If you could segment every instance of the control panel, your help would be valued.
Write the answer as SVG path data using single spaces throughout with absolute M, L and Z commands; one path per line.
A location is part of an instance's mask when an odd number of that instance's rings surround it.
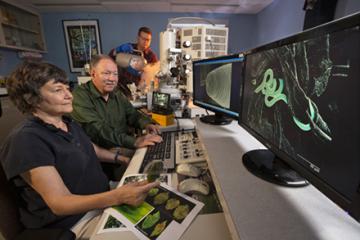
M 187 163 L 192 163 L 206 161 L 206 154 L 203 147 L 202 146 L 199 138 L 198 137 L 196 130 L 191 130 L 193 131 L 182 131 L 178 133 L 178 137 L 176 141 L 176 164 Z

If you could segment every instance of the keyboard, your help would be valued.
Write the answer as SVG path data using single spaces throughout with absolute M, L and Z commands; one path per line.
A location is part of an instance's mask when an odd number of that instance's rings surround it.
M 163 141 L 147 148 L 144 158 L 139 170 L 140 173 L 146 172 L 149 163 L 155 160 L 163 161 L 164 167 L 165 172 L 175 169 L 176 164 L 187 163 L 194 163 L 206 161 L 206 154 L 198 137 L 197 133 L 195 129 L 189 129 L 191 130 L 174 131 L 170 131 L 161 133 Z
M 142 173 L 146 170 L 146 166 L 151 162 L 155 160 L 159 160 L 164 162 L 164 168 L 168 170 L 171 170 L 175 168 L 175 145 L 176 133 L 178 132 L 164 132 L 160 134 L 163 139 L 162 143 L 158 143 L 153 146 L 148 147 L 142 163 L 139 172 Z

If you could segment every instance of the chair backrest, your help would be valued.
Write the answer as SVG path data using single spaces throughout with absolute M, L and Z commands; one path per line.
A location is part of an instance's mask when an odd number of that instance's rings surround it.
M 18 208 L 16 204 L 16 196 L 14 192 L 6 178 L 1 163 L 0 165 L 0 230 L 2 234 L 6 240 L 14 238 L 18 233 L 22 231 L 23 227 L 19 219 L 19 213 Z M 2 116 L 0 116 L 0 147 L 11 130 L 15 126 L 21 121 L 25 118 L 25 115 L 21 114 L 13 104 L 8 97 L 1 96 L 0 100 L 2 107 Z
M 17 108 L 11 101 L 8 97 L 0 96 L 0 103 L 2 107 L 2 116 L 0 116 L 0 146 L 4 142 L 6 138 L 13 128 L 19 124 L 22 120 L 26 118 L 26 115 L 22 114 Z
M 12 239 L 25 228 L 20 221 L 18 208 L 16 204 L 16 199 L 15 194 L 8 181 L 6 178 L 2 165 L 0 163 L 0 222 L 0 230 L 5 239 L 8 240 Z

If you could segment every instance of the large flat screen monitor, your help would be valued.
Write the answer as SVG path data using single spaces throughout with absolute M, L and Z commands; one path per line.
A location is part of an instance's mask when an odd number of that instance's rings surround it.
M 200 120 L 206 123 L 222 125 L 230 123 L 232 119 L 237 119 L 239 110 L 240 98 L 240 90 L 242 77 L 243 61 L 243 54 L 236 54 L 221 57 L 205 59 L 193 62 L 193 103 L 196 105 L 214 112 L 216 115 L 209 115 L 201 117 Z
M 266 146 L 270 150 L 256 150 L 246 153 L 243 157 L 244 165 L 253 173 L 267 180 L 289 185 L 294 184 L 290 181 L 294 174 L 283 170 L 279 165 L 288 165 L 359 221 L 360 217 L 360 104 L 360 13 L 317 27 L 296 35 L 253 49 L 246 53 L 244 81 L 239 124 Z M 302 185 L 300 180 L 295 177 L 295 185 L 298 180 Z

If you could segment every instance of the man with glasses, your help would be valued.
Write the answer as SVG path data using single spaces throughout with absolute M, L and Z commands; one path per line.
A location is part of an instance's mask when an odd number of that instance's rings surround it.
M 147 64 L 153 64 L 159 61 L 158 60 L 156 54 L 151 50 L 150 46 L 152 37 L 152 33 L 150 28 L 146 27 L 142 27 L 138 29 L 137 43 L 126 43 L 119 46 L 111 50 L 109 54 L 115 60 L 117 53 L 127 53 L 135 55 L 140 55 L 145 59 Z M 120 90 L 129 98 L 131 98 L 131 92 L 127 86 L 128 84 L 135 83 L 136 86 L 142 86 L 144 83 L 141 77 L 142 72 L 137 70 L 130 67 L 124 68 L 119 68 L 119 82 L 118 82 Z
M 99 146 L 108 149 L 121 147 L 128 149 L 133 149 L 155 144 L 163 140 L 158 134 L 159 130 L 158 126 L 152 124 L 150 119 L 137 111 L 123 94 L 116 89 L 118 81 L 118 71 L 117 66 L 112 58 L 106 55 L 97 55 L 92 58 L 90 65 L 90 73 L 92 80 L 84 84 L 77 87 L 73 92 L 73 111 L 71 115 L 83 128 L 92 141 Z M 136 138 L 128 132 L 130 127 L 141 129 L 146 129 L 147 134 Z M 111 178 L 116 178 L 111 175 L 107 174 Z

